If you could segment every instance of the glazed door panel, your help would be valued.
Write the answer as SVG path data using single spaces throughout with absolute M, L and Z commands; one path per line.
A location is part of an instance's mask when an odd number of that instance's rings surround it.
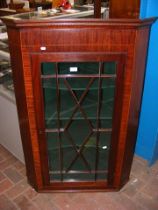
M 115 166 L 114 161 L 116 153 L 113 153 L 112 142 L 115 142 L 115 147 L 117 147 L 120 121 L 120 116 L 121 109 L 117 114 L 116 109 L 121 108 L 122 99 L 123 77 L 124 60 L 125 56 L 120 54 L 111 55 L 101 54 L 96 55 L 80 53 L 74 58 L 71 53 L 67 54 L 58 53 L 58 56 L 54 54 L 48 54 L 43 56 L 43 54 L 32 55 L 33 75 L 34 86 L 35 106 L 37 114 L 37 124 L 39 136 L 39 142 L 41 150 L 41 161 L 45 184 L 63 187 L 67 183 L 73 183 L 74 187 L 76 182 L 76 187 L 81 183 L 85 183 L 90 187 L 94 184 L 96 187 L 102 183 L 104 187 L 106 186 L 114 175 Z

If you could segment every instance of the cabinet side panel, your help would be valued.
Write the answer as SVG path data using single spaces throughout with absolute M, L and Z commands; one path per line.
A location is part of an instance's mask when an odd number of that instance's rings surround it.
M 22 55 L 20 44 L 20 34 L 18 30 L 13 29 L 9 28 L 8 30 L 9 42 L 11 58 L 11 62 L 13 74 L 13 78 L 15 91 L 16 101 L 18 111 L 18 115 L 20 128 L 21 135 L 25 160 L 27 171 L 28 180 L 32 186 L 34 186 L 37 190 L 38 181 L 36 176 L 37 174 L 35 166 L 34 158 L 34 154 L 32 151 L 32 147 L 31 138 L 35 138 L 35 134 L 31 133 L 30 125 L 31 126 L 30 118 L 31 112 L 30 114 L 31 106 L 32 106 L 29 102 L 27 97 L 25 96 L 30 95 L 31 97 L 31 88 L 29 92 L 29 84 L 26 88 L 25 81 L 31 82 L 29 76 L 25 75 L 23 70 L 26 67 L 24 59 Z M 37 145 L 36 150 L 38 150 L 38 146 Z M 27 95 L 26 93 L 27 90 Z
M 115 168 L 114 179 L 114 186 L 117 188 L 121 187 L 120 186 L 120 182 L 122 173 L 122 169 L 124 162 L 124 158 L 126 147 L 128 122 L 129 118 L 130 110 L 130 102 L 132 90 L 132 86 L 133 68 L 134 50 L 134 44 L 133 45 L 129 45 L 128 48 L 126 60 L 125 65 L 124 81 L 123 90 L 123 96 L 122 111 L 121 116 L 120 133 L 118 137 L 119 138 L 119 142 L 117 150 L 117 154 L 115 162 L 116 166 Z M 120 111 L 119 109 L 118 113 Z M 133 42 L 134 43 L 134 39 Z
M 138 125 L 139 121 L 139 116 L 141 103 L 143 86 L 145 73 L 146 62 L 146 58 L 148 46 L 149 28 L 142 28 L 137 31 L 136 41 L 135 46 L 135 53 L 133 71 L 132 92 L 130 104 L 130 108 L 129 121 L 127 131 L 126 144 L 125 151 L 124 160 L 121 179 L 121 183 L 122 185 L 128 181 L 128 179 L 130 172 L 135 146 L 137 134 Z

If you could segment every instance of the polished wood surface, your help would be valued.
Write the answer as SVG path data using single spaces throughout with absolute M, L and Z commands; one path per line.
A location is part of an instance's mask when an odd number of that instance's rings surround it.
M 128 181 L 136 138 L 138 123 L 145 66 L 146 55 L 150 26 L 155 19 L 139 20 L 108 20 L 108 21 L 92 19 L 88 20 L 72 20 L 24 21 L 7 19 L 3 19 L 7 26 L 8 30 L 9 41 L 15 88 L 21 134 L 25 156 L 28 179 L 32 186 L 39 191 L 45 191 L 56 190 L 60 191 L 65 190 L 73 191 L 78 190 L 96 191 L 118 190 Z M 103 55 L 119 62 L 118 74 L 120 75 L 117 84 L 116 104 L 115 106 L 113 127 L 114 129 L 112 140 L 109 163 L 109 176 L 106 182 L 87 182 L 49 183 L 47 163 L 47 152 L 44 142 L 41 141 L 45 139 L 43 132 L 43 117 L 39 118 L 38 114 L 41 110 L 42 97 L 39 82 L 39 74 L 37 66 L 41 60 L 49 61 L 52 60 L 56 61 L 63 60 L 67 57 L 68 60 L 85 60 L 86 56 L 99 60 Z M 47 47 L 45 51 L 41 51 L 41 46 Z
M 109 1 L 110 5 L 109 4 L 110 11 L 110 18 L 139 18 L 140 4 L 140 0 L 111 0 Z
M 96 52 L 98 53 L 90 52 L 76 52 L 75 54 L 71 52 L 67 53 L 53 53 L 39 54 L 33 53 L 31 57 L 32 63 L 32 72 L 33 88 L 35 100 L 35 109 L 37 114 L 36 118 L 38 129 L 38 136 L 41 158 L 43 163 L 41 164 L 43 168 L 42 171 L 44 184 L 49 185 L 48 163 L 47 154 L 47 150 L 45 133 L 44 114 L 44 107 L 43 102 L 44 100 L 42 94 L 41 86 L 42 86 L 41 82 L 40 73 L 37 69 L 40 70 L 40 64 L 44 62 L 60 62 L 64 61 L 69 62 L 73 61 L 77 62 L 90 61 L 99 61 L 101 60 L 109 62 L 116 61 L 117 63 L 117 77 L 116 82 L 115 99 L 113 123 L 113 132 L 112 141 L 110 149 L 110 154 L 111 158 L 109 160 L 109 164 L 108 172 L 109 170 L 108 178 L 110 181 L 110 177 L 113 177 L 114 171 L 114 163 L 113 159 L 116 159 L 116 153 L 114 152 L 117 148 L 119 131 L 120 129 L 121 111 L 122 107 L 123 95 L 122 88 L 123 90 L 124 69 L 126 53 L 114 53 Z M 109 180 L 107 185 L 105 181 L 99 182 L 101 181 L 93 182 L 87 182 L 80 182 L 64 183 L 64 182 L 56 184 L 57 183 L 51 183 L 52 188 L 58 190 L 64 189 L 69 190 L 77 189 L 79 190 L 83 189 L 83 190 L 101 189 L 105 188 L 110 187 Z M 117 110 L 120 110 L 119 114 Z
M 130 106 L 129 115 L 129 121 L 127 131 L 127 139 L 128 139 L 125 152 L 124 155 L 123 168 L 121 177 L 122 181 L 127 179 L 128 175 L 130 172 L 130 166 L 132 163 L 132 154 L 134 153 L 135 147 L 135 143 L 134 145 L 135 140 L 133 140 L 137 138 L 137 129 L 139 121 L 139 116 L 140 112 L 139 112 L 141 104 L 142 92 L 144 81 L 145 72 L 144 71 L 146 64 L 146 59 L 142 60 L 142 56 L 144 59 L 147 55 L 148 43 L 149 32 L 148 28 L 142 28 L 139 32 L 136 38 L 136 44 L 137 48 L 135 50 L 135 55 L 136 55 L 134 63 L 133 63 L 135 71 L 133 75 L 132 82 L 132 90 Z M 144 39 L 144 43 L 140 40 Z

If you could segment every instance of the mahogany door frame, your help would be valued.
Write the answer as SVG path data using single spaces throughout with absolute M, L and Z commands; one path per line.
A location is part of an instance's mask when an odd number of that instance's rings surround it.
M 126 57 L 126 53 L 119 53 L 121 52 L 116 53 L 98 52 L 74 52 L 76 53 L 71 52 L 49 53 L 44 53 L 34 52 L 30 54 L 32 69 L 32 78 L 34 99 L 34 103 L 36 115 L 36 123 L 37 127 L 38 139 L 40 151 L 40 156 L 41 172 L 43 180 L 43 189 L 47 190 L 49 189 L 61 191 L 69 190 L 101 190 L 112 189 L 115 187 L 113 186 L 114 180 L 118 178 L 115 176 L 116 164 L 118 164 L 116 159 L 117 157 L 117 153 L 119 142 L 119 136 L 121 120 L 122 108 L 123 95 L 124 81 L 124 73 Z M 50 183 L 49 179 L 48 159 L 46 141 L 45 130 L 44 109 L 42 89 L 41 80 L 41 71 L 40 73 L 41 68 L 40 64 L 43 62 L 86 62 L 84 61 L 91 62 L 89 61 L 95 62 L 104 61 L 102 62 L 115 61 L 117 64 L 116 71 L 117 71 L 115 94 L 114 106 L 113 115 L 112 134 L 110 151 L 109 155 L 108 172 L 109 170 L 107 181 L 79 182 L 56 182 Z

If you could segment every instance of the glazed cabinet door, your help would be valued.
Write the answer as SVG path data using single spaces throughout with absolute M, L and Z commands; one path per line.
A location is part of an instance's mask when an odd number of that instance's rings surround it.
M 113 187 L 113 182 L 115 178 L 115 161 L 119 140 L 119 133 L 121 113 L 121 107 L 123 95 L 123 82 L 125 55 L 121 54 L 114 54 L 94 53 L 91 52 L 87 53 L 50 53 L 32 54 L 32 75 L 35 103 L 36 118 L 39 140 L 43 182 L 44 187 L 48 187 L 55 190 L 78 189 L 105 189 L 110 186 Z

